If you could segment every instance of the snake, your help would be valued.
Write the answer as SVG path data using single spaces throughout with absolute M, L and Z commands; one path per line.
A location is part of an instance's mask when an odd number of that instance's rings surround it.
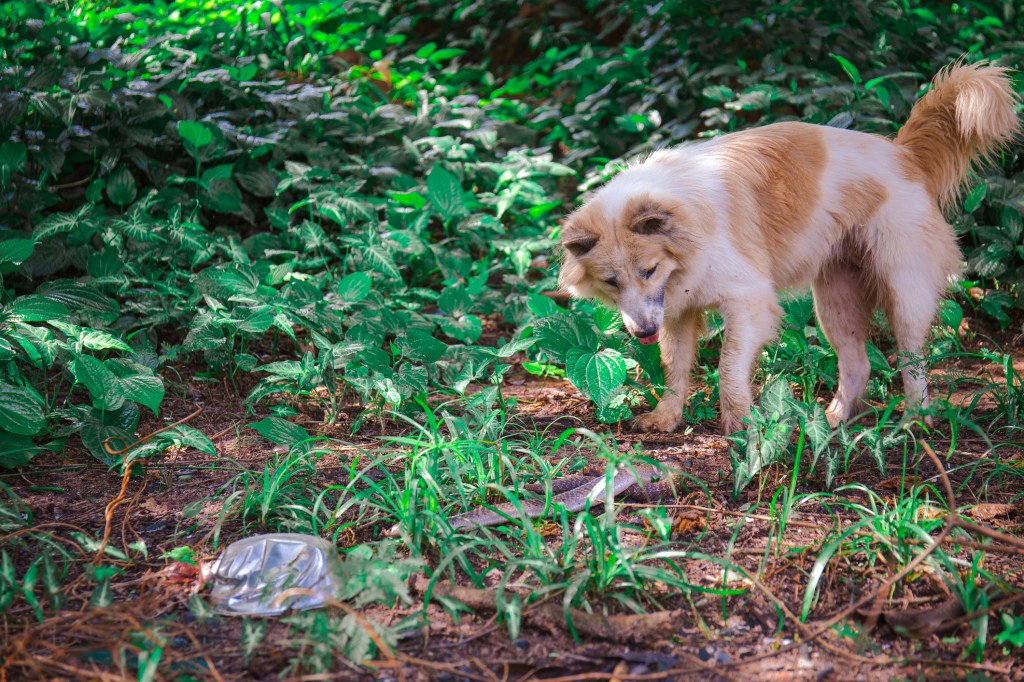
M 550 481 L 553 494 L 549 501 L 542 499 L 523 500 L 517 506 L 509 502 L 491 506 L 479 506 L 467 512 L 449 517 L 448 522 L 452 529 L 458 529 L 499 525 L 525 516 L 532 519 L 544 517 L 559 506 L 572 513 L 584 510 L 587 506 L 604 502 L 610 489 L 613 498 L 620 497 L 642 502 L 651 502 L 674 496 L 676 492 L 674 477 L 680 470 L 667 466 L 660 467 L 648 464 L 640 464 L 620 469 L 613 477 L 610 487 L 606 487 L 606 475 L 574 475 Z M 544 494 L 544 484 L 531 484 L 523 486 L 524 490 Z M 398 535 L 399 529 L 397 525 L 389 530 L 388 535 Z

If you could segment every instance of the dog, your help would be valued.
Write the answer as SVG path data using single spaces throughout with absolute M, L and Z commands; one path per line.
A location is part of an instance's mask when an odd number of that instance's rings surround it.
M 774 337 L 781 317 L 777 291 L 811 285 L 817 319 L 838 357 L 838 387 L 825 415 L 833 428 L 860 411 L 870 371 L 865 345 L 874 308 L 884 308 L 898 344 L 907 412 L 929 404 L 922 355 L 941 296 L 960 268 L 961 256 L 953 229 L 943 216 L 956 202 L 973 166 L 990 160 L 1019 134 L 1016 96 L 1006 68 L 960 62 L 940 71 L 895 138 L 802 122 L 781 122 L 659 151 L 615 176 L 562 222 L 561 243 L 565 253 L 558 283 L 573 297 L 595 299 L 619 310 L 627 332 L 643 344 L 660 343 L 666 389 L 655 409 L 635 420 L 640 430 L 670 432 L 678 428 L 688 391 L 692 366 L 705 309 L 718 308 L 726 325 L 719 372 L 722 430 L 727 434 L 740 429 L 752 402 L 751 376 L 764 345 Z

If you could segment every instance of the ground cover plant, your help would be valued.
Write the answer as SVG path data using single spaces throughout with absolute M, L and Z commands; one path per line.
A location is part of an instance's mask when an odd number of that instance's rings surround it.
M 556 293 L 558 219 L 626 162 L 658 147 L 782 120 L 801 120 L 893 135 L 937 69 L 960 57 L 1024 68 L 1024 17 L 1012 2 L 705 3 L 441 1 L 66 3 L 12 0 L 0 7 L 0 675 L 10 679 L 267 679 L 290 678 L 600 679 L 779 678 L 997 679 L 1017 673 L 1023 645 L 1024 463 L 1024 156 L 1013 146 L 975 179 L 954 216 L 966 264 L 936 320 L 929 349 L 933 426 L 903 415 L 895 345 L 881 316 L 868 349 L 873 371 L 867 414 L 829 430 L 821 403 L 835 387 L 836 361 L 803 291 L 786 295 L 785 325 L 758 365 L 761 395 L 744 430 L 724 439 L 717 434 L 717 363 L 723 325 L 710 314 L 684 426 L 677 434 L 642 435 L 622 421 L 654 404 L 662 381 L 658 351 L 628 338 L 615 312 Z M 269 620 L 220 617 L 206 603 L 198 569 L 234 540 L 263 532 L 307 532 L 335 542 L 345 562 L 345 592 L 330 608 Z M 574 514 L 550 503 L 542 520 L 517 512 L 496 528 L 452 529 L 449 519 L 479 506 L 552 499 L 556 480 L 585 473 L 610 482 L 616 473 L 649 463 L 674 468 L 672 495 L 656 503 L 609 498 Z

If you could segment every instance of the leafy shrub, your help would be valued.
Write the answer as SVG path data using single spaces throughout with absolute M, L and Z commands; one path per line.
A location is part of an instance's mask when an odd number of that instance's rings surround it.
M 792 118 L 893 134 L 933 72 L 960 53 L 1019 64 L 1021 19 L 1008 5 L 931 8 L 902 2 L 827 6 L 767 2 L 652 6 L 639 2 L 566 4 L 383 2 L 177 3 L 172 14 L 155 4 L 115 8 L 79 1 L 70 12 L 38 0 L 17 0 L 0 7 L 0 273 L 4 278 L 0 332 L 0 392 L 9 397 L 0 419 L 0 463 L 13 466 L 78 434 L 94 455 L 110 460 L 102 441 L 134 431 L 144 409 L 158 411 L 170 368 L 202 358 L 201 380 L 227 379 L 252 404 L 286 395 L 316 400 L 331 421 L 350 397 L 371 411 L 405 410 L 432 391 L 462 394 L 474 383 L 500 382 L 512 353 L 565 372 L 610 422 L 627 416 L 660 381 L 657 358 L 624 338 L 613 315 L 584 304 L 563 312 L 537 303 L 537 294 L 554 287 L 555 216 L 613 173 L 621 161 L 669 143 Z M 1024 256 L 1020 159 L 1012 151 L 967 196 L 959 223 L 970 269 L 983 288 L 981 308 L 1008 325 Z M 833 359 L 801 304 L 793 306 L 776 361 L 794 367 L 805 394 L 829 384 Z M 713 387 L 691 416 L 710 418 Z

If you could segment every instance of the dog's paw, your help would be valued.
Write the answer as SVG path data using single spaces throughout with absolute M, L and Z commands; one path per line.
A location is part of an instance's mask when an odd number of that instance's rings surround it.
M 721 429 L 721 434 L 724 436 L 728 436 L 741 430 L 745 429 L 745 425 L 740 421 L 729 419 L 730 420 L 722 419 L 720 423 Z
M 721 431 L 723 436 L 728 436 L 739 431 L 745 430 L 748 426 L 743 420 L 749 413 L 730 413 L 723 411 L 720 417 L 720 421 Z
M 659 432 L 670 433 L 676 430 L 681 420 L 681 415 L 676 415 L 666 412 L 660 412 L 656 410 L 654 411 L 637 417 L 632 421 L 634 428 L 643 432 Z
M 848 411 L 843 404 L 836 399 L 833 399 L 825 411 L 826 419 L 831 429 L 836 429 L 840 424 L 848 419 Z

